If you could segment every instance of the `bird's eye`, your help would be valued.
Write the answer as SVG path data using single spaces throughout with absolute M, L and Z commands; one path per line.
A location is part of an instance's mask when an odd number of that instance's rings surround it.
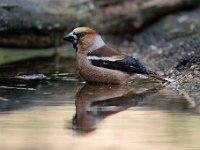
M 86 34 L 86 32 L 82 32 L 80 33 L 79 34 L 80 39 L 81 38 L 85 36 Z

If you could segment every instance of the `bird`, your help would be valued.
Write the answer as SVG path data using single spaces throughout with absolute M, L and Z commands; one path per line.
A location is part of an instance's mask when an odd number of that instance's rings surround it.
M 100 34 L 94 30 L 88 27 L 77 27 L 72 31 L 64 36 L 63 40 L 72 43 L 73 47 L 76 51 L 76 58 L 77 70 L 80 75 L 84 78 L 86 82 L 96 83 L 111 84 L 125 84 L 131 81 L 134 75 L 139 74 L 149 77 L 152 77 L 160 80 L 163 82 L 169 82 L 166 79 L 154 71 L 151 71 L 136 59 L 134 57 L 124 54 L 117 50 L 107 45 L 103 40 Z

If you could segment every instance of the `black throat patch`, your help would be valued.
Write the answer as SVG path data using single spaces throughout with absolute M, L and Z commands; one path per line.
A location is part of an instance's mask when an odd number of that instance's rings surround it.
M 78 49 L 77 44 L 73 44 L 73 47 L 76 51 L 77 53 Z

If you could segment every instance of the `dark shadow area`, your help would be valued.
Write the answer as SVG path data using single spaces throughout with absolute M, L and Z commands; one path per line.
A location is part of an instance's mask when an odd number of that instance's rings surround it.
M 1 74 L 0 75 L 0 79 L 5 78 L 13 77 L 18 75 L 29 74 L 41 74 L 50 75 L 56 73 L 62 72 L 73 73 L 75 72 L 75 59 L 73 58 L 68 57 L 64 57 L 57 55 L 51 55 L 53 56 L 45 57 L 39 57 L 23 60 L 12 63 L 8 63 L 4 65 L 0 65 L 0 70 Z
M 19 109 L 29 108 L 35 106 L 61 105 L 69 103 L 73 103 L 75 92 L 77 87 L 78 87 L 82 84 L 78 82 L 77 75 L 74 74 L 75 59 L 71 58 L 67 58 L 55 55 L 48 57 L 38 57 L 30 59 L 20 61 L 3 65 L 0 65 L 0 111 L 7 111 Z M 65 99 L 67 98 L 70 102 Z
M 16 84 L 12 83 L 12 85 L 8 85 L 0 86 L 0 112 L 4 112 L 9 111 L 20 109 L 25 109 L 30 108 L 36 106 L 55 106 L 68 104 L 73 105 L 74 103 L 74 94 L 76 91 L 77 87 L 81 86 L 81 84 L 74 80 L 75 81 L 70 81 L 60 80 L 56 79 L 58 80 L 29 81 L 25 82 L 26 81 L 20 82 L 18 81 Z

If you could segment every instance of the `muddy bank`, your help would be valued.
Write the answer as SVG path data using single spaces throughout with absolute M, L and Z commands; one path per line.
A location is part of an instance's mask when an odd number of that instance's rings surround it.
M 199 23 L 200 19 L 199 15 L 200 9 L 188 11 L 181 12 L 171 15 L 165 17 L 155 24 L 133 35 L 128 35 L 122 38 L 126 38 L 128 40 L 123 42 L 123 47 L 119 45 L 115 47 L 120 47 L 121 51 L 123 51 L 139 59 L 148 66 L 157 71 L 175 80 L 175 81 L 171 86 L 182 90 L 188 94 L 188 98 L 194 101 L 198 106 L 200 99 L 200 61 L 199 57 L 200 51 L 200 35 L 199 37 L 200 28 Z M 116 44 L 120 42 L 121 38 L 113 40 Z
M 57 0 L 56 2 L 53 0 L 26 0 L 28 1 L 20 0 L 4 0 L 0 2 L 0 47 L 25 48 L 43 48 L 55 46 L 63 44 L 62 38 L 65 33 L 77 26 L 90 26 L 102 33 L 111 33 L 116 34 L 136 31 L 153 20 L 157 19 L 166 14 L 179 10 L 187 8 L 192 8 L 198 6 L 199 2 L 195 0 L 147 0 L 133 1 L 127 0 L 123 1 L 117 0 L 111 0 L 107 1 L 101 0 L 94 1 L 90 0 L 78 1 L 80 0 Z

